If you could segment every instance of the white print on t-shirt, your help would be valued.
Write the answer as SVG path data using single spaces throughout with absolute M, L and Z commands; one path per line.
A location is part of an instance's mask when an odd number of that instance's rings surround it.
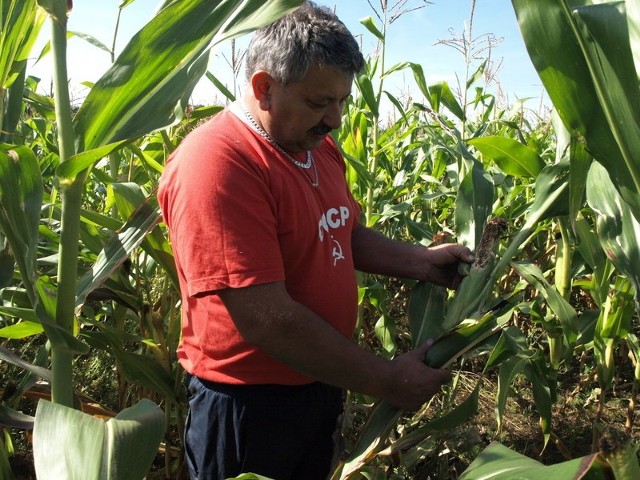
M 332 251 L 332 254 L 334 258 L 334 266 L 337 264 L 338 260 L 344 260 L 345 258 L 343 254 L 342 248 L 339 242 L 333 238 L 333 235 L 331 238 L 335 245 Z
M 328 209 L 326 213 L 323 213 L 319 221 L 319 238 L 321 242 L 324 241 L 325 233 L 329 233 L 331 230 L 345 227 L 346 223 L 350 216 L 350 212 L 347 206 L 339 206 L 341 207 Z M 332 251 L 332 253 L 334 260 L 334 266 L 336 265 L 338 260 L 344 260 L 343 249 L 339 242 L 331 235 L 331 239 L 334 244 Z

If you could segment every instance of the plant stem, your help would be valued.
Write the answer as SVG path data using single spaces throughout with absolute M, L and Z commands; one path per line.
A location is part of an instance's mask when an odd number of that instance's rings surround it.
M 75 290 L 77 275 L 77 261 L 81 196 L 84 188 L 84 176 L 81 175 L 71 183 L 61 183 L 62 214 L 58 266 L 58 291 L 56 307 L 56 323 L 73 335 L 73 323 L 75 300 Z M 71 106 L 69 94 L 66 55 L 67 37 L 67 0 L 54 0 L 51 18 L 52 37 L 54 96 L 58 136 L 60 163 L 66 161 L 75 153 Z M 52 398 L 53 402 L 73 407 L 73 394 L 72 367 L 73 353 L 66 345 L 56 342 L 51 345 L 52 371 Z
M 385 61 L 385 41 L 379 39 L 380 77 L 380 81 L 376 98 L 378 105 L 378 110 L 377 115 L 372 113 L 372 157 L 369 169 L 373 183 L 367 189 L 367 196 L 365 213 L 366 225 L 371 227 L 371 222 L 373 215 L 373 208 L 375 192 L 375 181 L 378 165 L 379 153 L 378 149 L 379 127 L 379 105 L 383 89 Z M 388 20 L 388 12 L 386 5 L 382 5 L 384 17 L 382 27 L 382 32 L 383 40 L 386 36 Z

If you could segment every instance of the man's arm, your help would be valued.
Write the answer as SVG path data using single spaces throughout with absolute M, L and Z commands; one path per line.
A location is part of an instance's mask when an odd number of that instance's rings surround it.
M 463 262 L 468 263 L 473 262 L 474 257 L 468 248 L 458 244 L 444 244 L 430 248 L 405 242 L 393 240 L 367 227 L 359 226 L 352 234 L 352 250 L 356 269 L 368 273 L 426 281 L 449 288 L 457 288 L 463 277 L 458 272 L 458 263 Z
M 323 382 L 387 400 L 394 405 L 407 410 L 415 410 L 440 390 L 441 385 L 449 381 L 450 375 L 448 371 L 432 369 L 423 364 L 423 360 L 427 350 L 427 345 L 389 361 L 363 349 L 342 335 L 323 319 L 306 307 L 290 298 L 282 281 L 234 289 L 225 289 L 217 292 L 225 305 L 244 339 L 294 369 Z

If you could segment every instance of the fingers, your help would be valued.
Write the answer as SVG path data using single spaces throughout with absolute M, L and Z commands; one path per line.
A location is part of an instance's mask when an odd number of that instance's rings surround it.
M 431 368 L 424 364 L 425 355 L 434 342 L 434 339 L 428 339 L 417 348 L 393 360 L 395 374 L 389 379 L 390 383 L 389 394 L 386 399 L 392 404 L 405 410 L 412 411 L 416 410 L 441 390 L 442 385 L 446 384 L 451 378 L 450 371 Z

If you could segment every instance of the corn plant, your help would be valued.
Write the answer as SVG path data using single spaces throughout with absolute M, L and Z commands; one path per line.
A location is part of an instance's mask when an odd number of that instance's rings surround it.
M 631 337 L 633 305 L 631 298 L 635 298 L 635 319 L 638 312 L 639 279 L 637 241 L 640 206 L 640 118 L 637 113 L 640 100 L 637 52 L 640 10 L 636 1 L 602 2 L 547 0 L 540 2 L 512 0 L 528 51 L 550 98 L 569 134 L 572 151 L 571 170 L 570 223 L 580 243 L 578 250 L 593 271 L 591 281 L 587 284 L 599 309 L 599 314 L 593 338 L 600 384 L 603 389 L 600 400 L 604 401 L 604 393 L 611 383 L 615 369 L 613 351 Z M 579 212 L 586 189 L 588 203 L 595 214 L 594 235 Z

